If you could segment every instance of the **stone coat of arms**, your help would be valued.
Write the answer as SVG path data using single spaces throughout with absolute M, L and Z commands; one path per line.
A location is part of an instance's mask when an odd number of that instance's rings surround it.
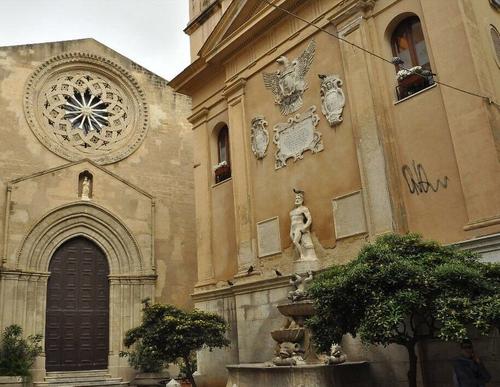
M 321 91 L 322 111 L 331 126 L 335 126 L 339 124 L 343 121 L 342 115 L 345 104 L 345 97 L 341 87 L 343 83 L 338 75 L 327 75 L 319 74 L 318 76 L 321 80 Z
M 266 154 L 269 142 L 269 134 L 267 129 L 268 123 L 263 117 L 259 116 L 253 118 L 251 122 L 251 142 L 252 150 L 254 154 L 257 159 L 262 159 Z
M 266 88 L 272 91 L 275 97 L 275 104 L 280 106 L 281 115 L 287 115 L 296 111 L 303 105 L 302 95 L 308 87 L 305 77 L 312 63 L 315 52 L 315 41 L 311 40 L 303 53 L 297 58 L 290 62 L 287 57 L 282 56 L 275 61 L 282 65 L 282 68 L 273 73 L 263 73 L 264 83 Z

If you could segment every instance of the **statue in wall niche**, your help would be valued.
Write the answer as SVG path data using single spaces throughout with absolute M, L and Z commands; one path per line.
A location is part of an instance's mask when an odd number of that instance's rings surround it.
M 342 88 L 343 83 L 338 75 L 329 75 L 319 74 L 318 76 L 321 80 L 321 89 L 320 89 L 322 105 L 322 111 L 329 123 L 332 127 L 340 124 L 343 120 L 342 114 L 345 103 L 345 98 Z
M 310 270 L 305 278 L 296 273 L 292 275 L 289 281 L 291 285 L 295 287 L 295 290 L 290 291 L 288 294 L 288 298 L 293 302 L 299 301 L 307 298 L 308 294 L 307 295 L 306 285 L 313 279 L 313 275 Z
M 342 349 L 340 345 L 334 343 L 331 347 L 330 354 L 330 355 L 325 362 L 328 364 L 339 364 L 344 363 L 347 359 L 347 354 L 343 353 Z
M 81 196 L 81 200 L 90 200 L 90 180 L 88 176 L 85 176 L 82 182 Z
M 290 211 L 291 226 L 290 233 L 290 237 L 299 255 L 299 260 L 313 260 L 317 259 L 312 241 L 310 229 L 312 222 L 312 218 L 309 209 L 303 205 L 304 201 L 304 191 L 294 189 L 295 197 L 295 208 Z
M 315 41 L 311 40 L 302 54 L 291 62 L 286 56 L 281 56 L 275 61 L 284 67 L 272 73 L 263 73 L 264 83 L 266 88 L 272 91 L 275 97 L 275 104 L 280 106 L 281 115 L 287 115 L 296 111 L 302 107 L 303 103 L 302 97 L 305 91 L 308 87 L 305 77 L 312 63 L 315 53 Z

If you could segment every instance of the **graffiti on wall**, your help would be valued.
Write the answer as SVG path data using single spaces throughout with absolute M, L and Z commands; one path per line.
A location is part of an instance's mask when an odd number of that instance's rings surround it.
M 402 172 L 410 193 L 418 195 L 423 194 L 434 192 L 438 192 L 441 188 L 445 190 L 448 186 L 449 179 L 447 175 L 442 178 L 443 179 L 439 178 L 434 181 L 430 181 L 424 167 L 421 163 L 418 163 L 413 160 L 411 164 L 412 165 L 404 164 L 402 168 Z

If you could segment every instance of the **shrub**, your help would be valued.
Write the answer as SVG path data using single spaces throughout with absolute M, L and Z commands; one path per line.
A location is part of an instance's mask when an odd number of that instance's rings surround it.
M 183 311 L 171 305 L 149 304 L 149 300 L 144 300 L 143 315 L 141 325 L 128 331 L 123 342 L 127 348 L 135 347 L 130 352 L 122 352 L 121 356 L 128 356 L 130 364 L 134 366 L 131 359 L 142 359 L 137 364 L 142 368 L 142 360 L 149 356 L 162 364 L 169 363 L 176 363 L 182 366 L 186 376 L 194 387 L 197 387 L 193 375 L 196 369 L 195 360 L 195 352 L 204 348 L 212 349 L 226 347 L 230 343 L 225 336 L 227 325 L 224 319 L 216 314 L 195 310 L 188 312 Z
M 364 343 L 385 345 L 396 344 L 404 346 L 408 350 L 410 368 L 407 376 L 411 387 L 416 386 L 416 374 L 417 356 L 415 350 L 416 344 L 427 339 L 440 339 L 446 341 L 460 341 L 469 337 L 472 326 L 484 335 L 500 326 L 500 264 L 481 263 L 476 254 L 430 241 L 424 241 L 421 236 L 414 234 L 403 235 L 387 234 L 376 239 L 374 243 L 366 245 L 354 260 L 346 265 L 333 267 L 314 280 L 309 290 L 315 302 L 317 314 L 307 322 L 313 333 L 315 342 L 320 349 L 327 350 L 332 342 L 339 342 L 344 334 L 360 337 Z
M 11 325 L 6 327 L 2 335 L 0 346 L 0 375 L 7 376 L 30 376 L 30 369 L 38 355 L 42 352 L 42 348 L 40 344 L 42 339 L 42 335 L 31 335 L 26 339 L 22 337 L 23 329 L 18 325 Z

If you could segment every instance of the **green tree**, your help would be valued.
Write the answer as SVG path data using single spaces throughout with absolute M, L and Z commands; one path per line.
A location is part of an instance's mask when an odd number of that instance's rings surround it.
M 5 328 L 1 338 L 0 349 L 0 375 L 7 376 L 30 376 L 30 369 L 36 358 L 42 351 L 40 343 L 42 339 L 42 335 L 32 335 L 27 338 L 22 338 L 23 331 L 20 326 L 14 324 Z
M 224 319 L 216 314 L 195 310 L 188 312 L 179 309 L 171 305 L 155 304 L 149 304 L 148 300 L 144 300 L 142 324 L 128 331 L 125 336 L 124 343 L 128 349 L 135 344 L 135 349 L 121 354 L 129 357 L 132 366 L 140 365 L 132 359 L 139 359 L 139 351 L 144 355 L 143 359 L 153 359 L 157 364 L 176 363 L 181 365 L 192 385 L 197 387 L 193 376 L 195 370 L 195 352 L 203 348 L 211 349 L 224 347 L 229 345 L 229 341 L 225 336 L 227 325 Z
M 473 326 L 483 335 L 500 326 L 500 264 L 481 263 L 476 254 L 453 247 L 442 246 L 435 242 L 423 240 L 421 236 L 414 234 L 403 235 L 387 234 L 376 239 L 374 243 L 364 246 L 354 260 L 344 266 L 334 266 L 320 276 L 311 284 L 310 293 L 316 304 L 316 315 L 307 322 L 313 332 L 314 340 L 319 349 L 326 351 L 332 342 L 339 342 L 344 334 L 359 336 L 363 343 L 384 345 L 397 344 L 405 346 L 409 355 L 409 365 L 408 378 L 410 387 L 416 387 L 417 359 L 415 345 L 425 339 L 437 338 L 446 341 L 460 341 L 470 336 L 470 330 Z

